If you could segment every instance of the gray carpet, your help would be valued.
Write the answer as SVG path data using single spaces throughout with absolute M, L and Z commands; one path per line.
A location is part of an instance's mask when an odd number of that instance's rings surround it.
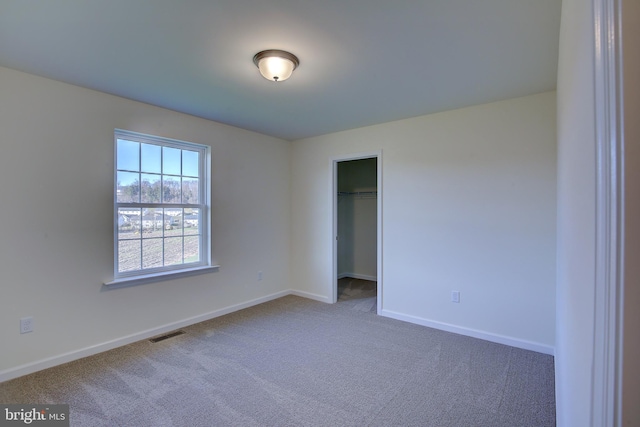
M 550 356 L 448 333 L 379 316 L 343 303 L 330 305 L 294 296 L 289 296 L 185 328 L 187 333 L 155 344 L 144 341 L 0 384 L 0 403 L 70 403 L 71 426 L 425 426 L 555 426 L 554 365 Z
M 338 280 L 338 303 L 343 306 L 362 311 L 377 313 L 377 282 L 347 277 Z

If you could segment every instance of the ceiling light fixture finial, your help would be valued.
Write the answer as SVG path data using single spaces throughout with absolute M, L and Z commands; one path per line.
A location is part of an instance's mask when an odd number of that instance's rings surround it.
M 253 61 L 260 71 L 261 75 L 268 80 L 280 82 L 288 79 L 299 64 L 298 58 L 294 55 L 288 52 L 280 50 L 265 50 L 258 53 L 253 57 Z

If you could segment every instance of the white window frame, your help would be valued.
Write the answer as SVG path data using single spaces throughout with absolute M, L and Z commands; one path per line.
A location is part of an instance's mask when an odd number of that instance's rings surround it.
M 219 266 L 213 266 L 211 262 L 210 208 L 210 147 L 205 145 L 182 141 L 118 129 L 114 129 L 114 174 L 113 193 L 114 221 L 113 225 L 114 261 L 114 276 L 113 280 L 103 283 L 108 286 L 119 285 L 132 285 L 209 272 L 217 270 Z M 120 272 L 119 267 L 119 208 L 195 208 L 200 209 L 201 215 L 199 222 L 199 249 L 200 259 L 196 262 L 166 266 Z M 174 203 L 148 203 L 140 202 L 122 203 L 117 201 L 118 175 L 117 152 L 118 140 L 124 140 L 192 151 L 196 151 L 200 154 L 199 161 L 199 192 L 197 204 Z M 141 153 L 138 162 L 142 162 Z M 162 237 L 163 242 L 166 237 Z

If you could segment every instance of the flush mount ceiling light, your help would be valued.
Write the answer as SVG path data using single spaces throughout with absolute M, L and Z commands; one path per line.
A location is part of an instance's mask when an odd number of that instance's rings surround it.
M 280 50 L 266 50 L 258 53 L 253 57 L 253 62 L 258 68 L 263 77 L 268 80 L 277 82 L 287 80 L 299 64 L 298 58 L 294 55 L 288 52 Z

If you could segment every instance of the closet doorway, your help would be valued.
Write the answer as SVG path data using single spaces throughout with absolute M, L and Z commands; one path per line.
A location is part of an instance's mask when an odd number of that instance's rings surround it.
M 379 313 L 382 309 L 381 238 L 381 152 L 361 154 L 333 159 L 332 163 L 333 177 L 333 234 L 334 238 L 333 265 L 333 302 L 339 302 L 359 310 Z

